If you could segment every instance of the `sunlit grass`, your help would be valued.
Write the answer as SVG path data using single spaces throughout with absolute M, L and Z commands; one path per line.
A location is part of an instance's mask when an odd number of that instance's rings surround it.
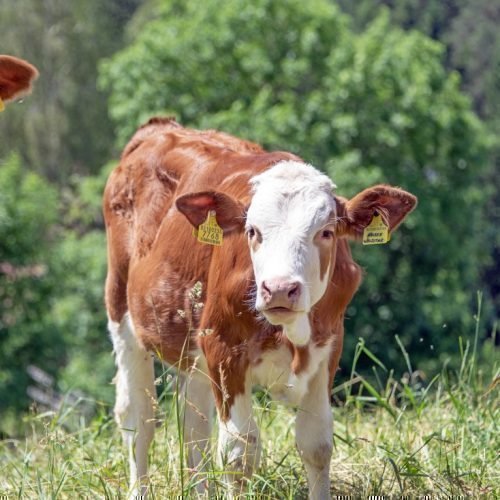
M 454 495 L 498 497 L 500 481 L 498 463 L 500 409 L 498 391 L 498 371 L 496 366 L 478 366 L 474 349 L 464 349 L 462 368 L 452 381 L 446 370 L 431 383 L 424 386 L 416 373 L 410 372 L 397 382 L 375 358 L 376 375 L 372 384 L 356 373 L 356 363 L 361 355 L 372 355 L 360 342 L 353 366 L 351 380 L 334 391 L 334 398 L 341 404 L 333 409 L 335 420 L 335 445 L 331 469 L 331 495 L 354 495 L 364 497 L 371 495 Z M 31 430 L 27 439 L 11 439 L 0 442 L 0 494 L 12 498 L 127 498 L 127 461 L 118 430 L 106 407 L 88 424 L 78 420 L 78 407 L 64 409 L 59 412 L 25 417 Z M 307 489 L 305 475 L 294 444 L 294 410 L 269 402 L 265 395 L 255 396 L 256 417 L 262 432 L 263 454 L 260 468 L 248 484 L 247 498 L 307 498 Z M 176 386 L 174 378 L 158 404 L 159 422 L 155 439 L 150 451 L 150 498 L 167 498 L 194 495 L 194 486 L 200 478 L 187 472 L 179 451 L 179 421 L 172 393 Z M 219 470 L 211 458 L 207 456 L 212 496 L 223 496 Z

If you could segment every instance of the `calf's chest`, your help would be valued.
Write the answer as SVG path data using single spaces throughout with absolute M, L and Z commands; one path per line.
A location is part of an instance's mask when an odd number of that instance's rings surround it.
M 286 346 L 282 345 L 275 349 L 264 351 L 256 362 L 249 366 L 252 385 L 259 385 L 268 390 L 273 399 L 295 406 L 299 406 L 308 389 L 309 382 L 314 376 L 323 362 L 328 362 L 331 349 L 331 343 L 320 347 L 311 345 L 307 347 L 307 353 L 302 364 L 294 367 L 292 351 Z

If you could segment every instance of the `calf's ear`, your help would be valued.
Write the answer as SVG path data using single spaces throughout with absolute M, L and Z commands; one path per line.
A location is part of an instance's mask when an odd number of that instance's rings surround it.
M 207 219 L 208 211 L 215 211 L 217 223 L 223 229 L 224 233 L 228 233 L 237 229 L 244 227 L 245 219 L 245 206 L 237 200 L 230 196 L 224 193 L 216 191 L 205 191 L 203 192 L 189 193 L 176 199 L 176 205 L 178 209 L 196 229 Z
M 379 214 L 391 232 L 396 228 L 415 207 L 417 203 L 417 198 L 413 195 L 401 189 L 386 185 L 378 185 L 366 189 L 349 200 L 340 197 L 336 197 L 337 210 L 337 235 L 340 237 L 361 238 L 366 227 L 370 224 L 374 215 Z
M 38 71 L 34 66 L 25 61 L 12 56 L 0 55 L 0 99 L 7 101 L 26 94 L 31 91 L 32 82 L 38 77 Z

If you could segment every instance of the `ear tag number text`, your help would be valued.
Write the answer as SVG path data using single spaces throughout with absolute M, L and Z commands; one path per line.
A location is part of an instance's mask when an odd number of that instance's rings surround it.
M 204 223 L 199 226 L 197 232 L 195 229 L 194 234 L 197 238 L 197 240 L 201 243 L 218 246 L 221 246 L 223 242 L 223 232 L 222 228 L 218 224 L 216 218 L 216 212 L 212 210 L 207 213 L 207 218 Z
M 369 225 L 365 229 L 363 235 L 363 245 L 370 245 L 383 244 L 387 243 L 390 239 L 390 233 L 388 227 L 379 214 L 374 215 Z

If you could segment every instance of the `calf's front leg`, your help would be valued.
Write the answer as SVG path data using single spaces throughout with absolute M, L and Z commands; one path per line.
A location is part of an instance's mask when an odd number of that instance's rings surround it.
M 224 374 L 213 385 L 216 395 L 219 423 L 218 450 L 218 457 L 223 469 L 223 480 L 227 487 L 229 497 L 233 497 L 243 493 L 245 488 L 244 479 L 250 478 L 254 470 L 258 467 L 260 458 L 260 439 L 258 427 L 252 415 L 252 408 L 251 389 L 249 384 L 244 384 L 245 390 L 236 394 L 231 394 L 231 387 L 227 386 Z
M 328 367 L 326 361 L 321 364 L 317 373 L 310 381 L 308 391 L 302 401 L 296 417 L 296 444 L 307 474 L 309 489 L 309 499 L 314 500 L 330 499 L 330 486 L 329 471 L 333 445 L 333 420 L 329 397 L 329 376 Z

